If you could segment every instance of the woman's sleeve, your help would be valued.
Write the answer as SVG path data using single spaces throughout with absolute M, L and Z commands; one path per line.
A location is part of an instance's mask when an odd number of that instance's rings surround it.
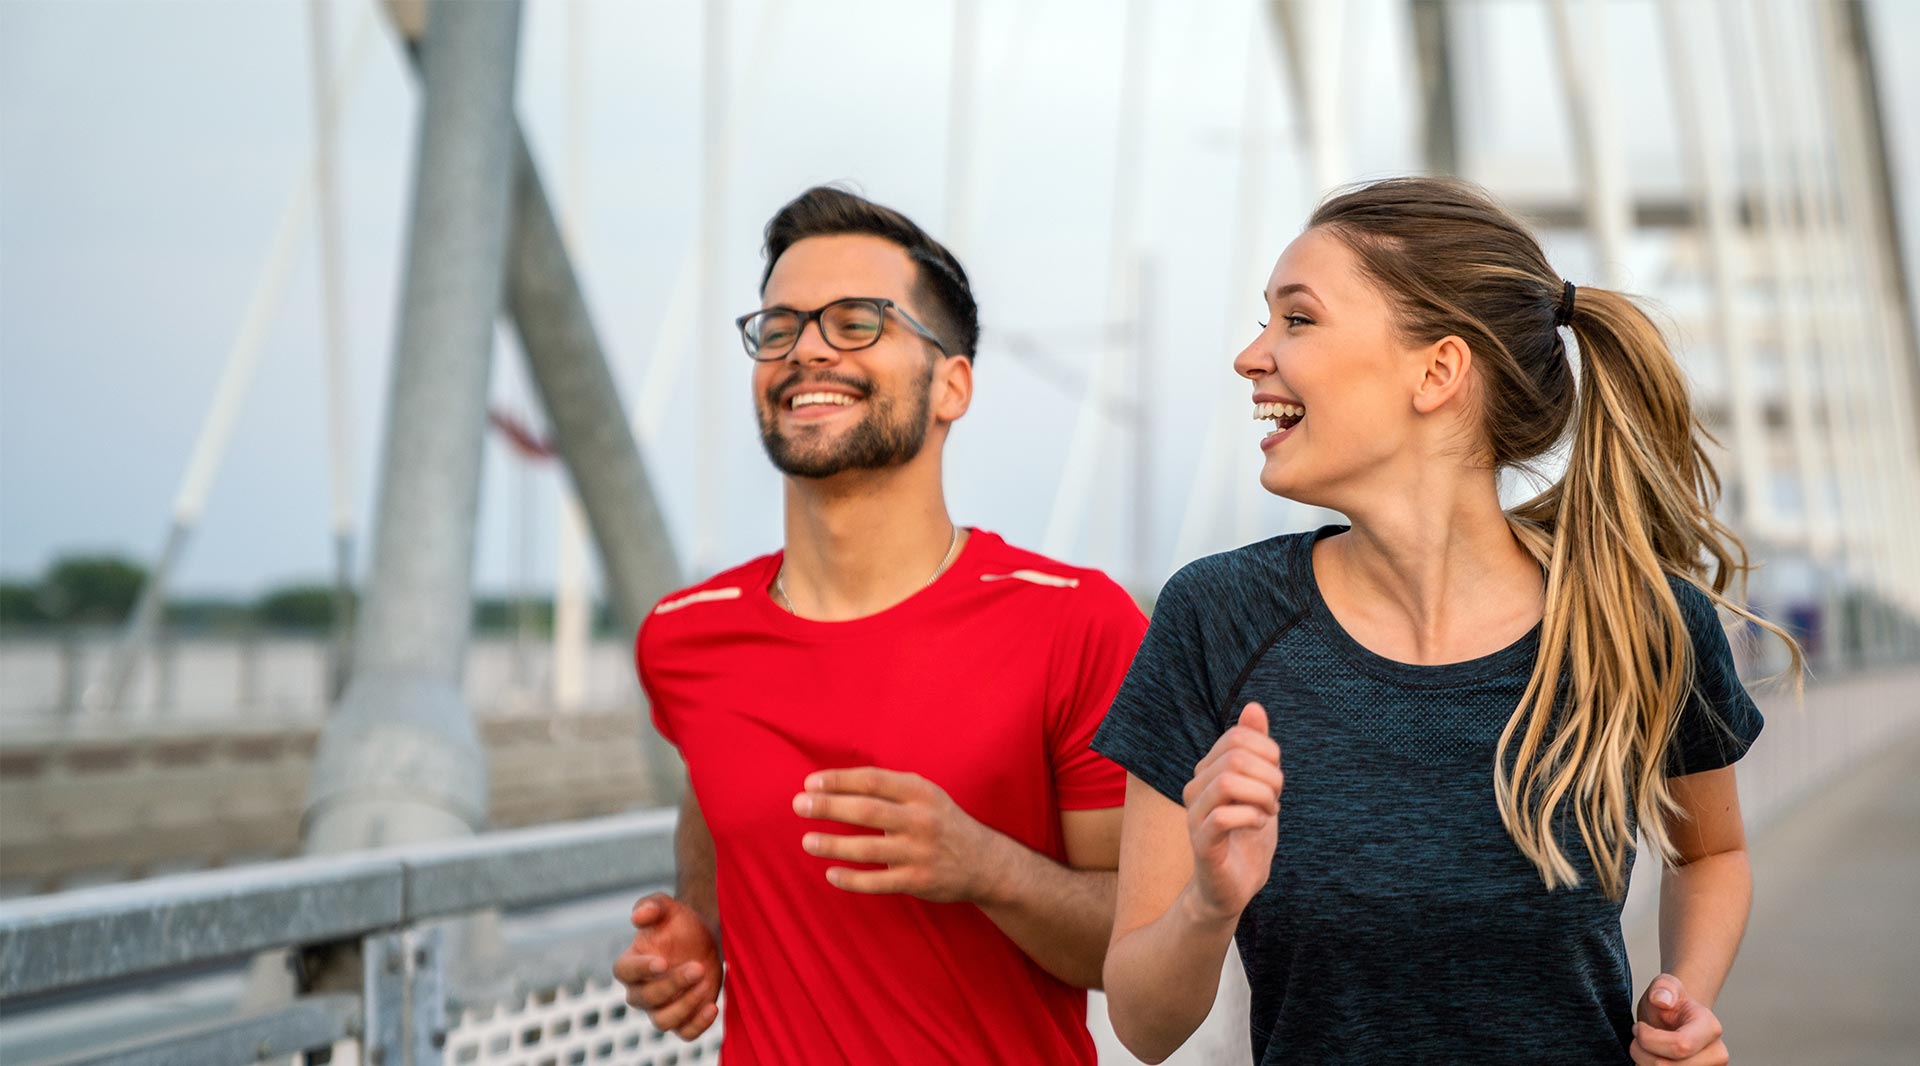
M 1218 714 L 1199 609 L 1198 583 L 1188 567 L 1169 580 L 1158 599 L 1146 635 L 1092 744 L 1095 749 L 1179 804 L 1196 765 L 1224 731 Z
M 1764 727 L 1763 717 L 1738 677 L 1725 630 L 1712 600 L 1689 583 L 1674 581 L 1674 591 L 1689 631 L 1694 659 L 1693 685 L 1668 752 L 1667 775 L 1675 777 L 1727 767 L 1744 756 Z

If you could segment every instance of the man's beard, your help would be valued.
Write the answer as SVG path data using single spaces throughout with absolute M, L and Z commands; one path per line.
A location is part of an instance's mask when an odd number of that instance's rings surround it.
M 890 397 L 879 395 L 863 383 L 828 373 L 796 374 L 767 390 L 760 420 L 761 441 L 771 462 L 785 475 L 808 478 L 827 478 L 848 470 L 883 469 L 907 463 L 917 456 L 927 436 L 933 366 L 931 361 L 908 389 L 912 398 L 905 418 L 896 417 L 896 406 Z M 806 430 L 797 440 L 781 432 L 778 416 L 782 403 L 780 396 L 804 377 L 808 384 L 837 384 L 861 390 L 868 410 L 860 422 L 834 440 L 809 441 L 824 434 Z

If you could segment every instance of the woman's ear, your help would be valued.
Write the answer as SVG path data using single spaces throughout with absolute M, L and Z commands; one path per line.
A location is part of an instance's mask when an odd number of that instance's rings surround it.
M 1433 414 L 1458 397 L 1465 398 L 1472 361 L 1472 351 L 1463 339 L 1450 335 L 1421 350 L 1422 375 L 1414 396 L 1414 409 L 1421 414 Z

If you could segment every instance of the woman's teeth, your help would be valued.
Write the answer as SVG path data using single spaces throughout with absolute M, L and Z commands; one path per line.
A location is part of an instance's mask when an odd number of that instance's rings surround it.
M 1284 403 L 1269 402 L 1256 403 L 1253 418 L 1257 420 L 1274 420 L 1278 429 L 1283 430 L 1290 428 L 1305 417 L 1304 407 Z

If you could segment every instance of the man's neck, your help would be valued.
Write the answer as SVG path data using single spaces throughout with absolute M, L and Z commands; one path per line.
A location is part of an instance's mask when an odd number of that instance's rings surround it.
M 848 472 L 826 480 L 787 478 L 785 509 L 785 556 L 779 583 L 786 599 L 774 592 L 775 602 L 803 617 L 825 621 L 841 621 L 871 615 L 901 602 L 925 588 L 955 548 L 955 528 L 946 509 L 938 464 L 917 461 L 885 470 Z

